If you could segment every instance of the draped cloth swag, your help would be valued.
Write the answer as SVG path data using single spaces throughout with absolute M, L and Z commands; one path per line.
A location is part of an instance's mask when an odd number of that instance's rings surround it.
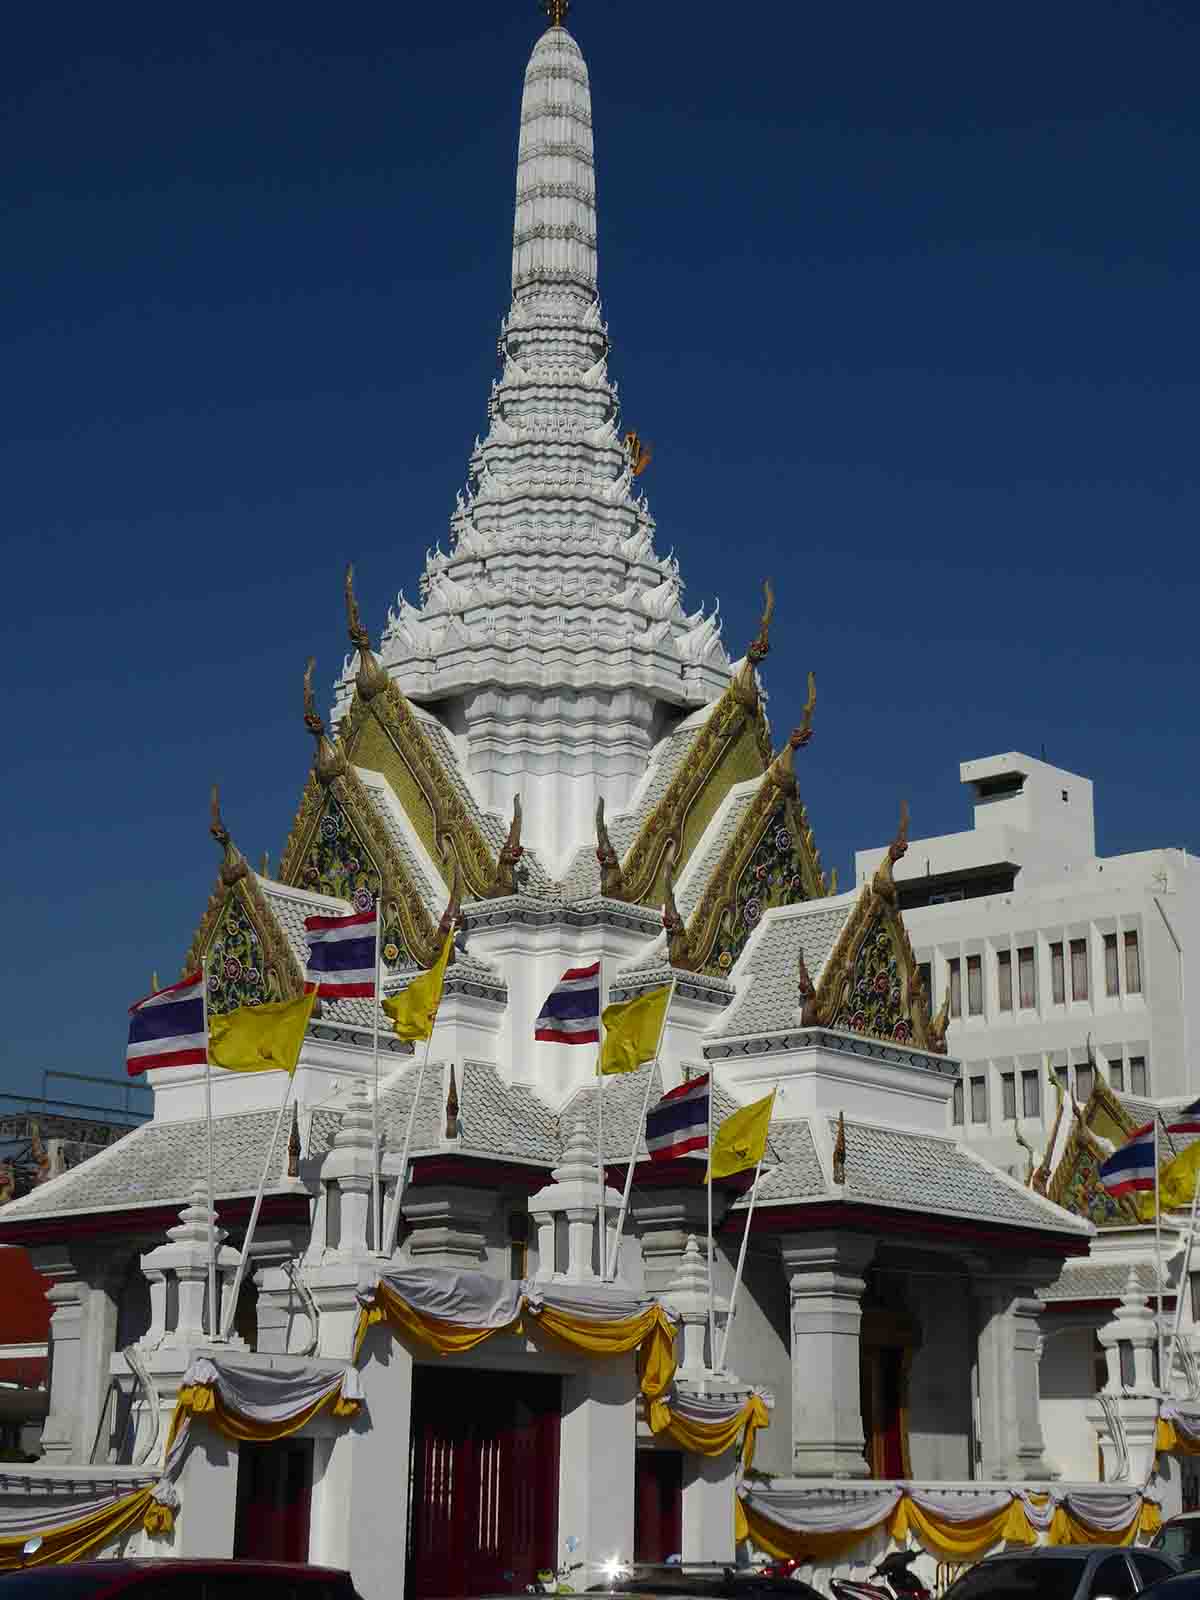
M 1186 1455 L 1200 1455 L 1200 1414 L 1193 1407 L 1186 1410 L 1175 1401 L 1168 1399 L 1163 1402 L 1157 1424 L 1156 1447 L 1159 1452 Z
M 660 1402 L 653 1408 L 656 1414 L 651 1421 L 652 1432 L 663 1432 L 691 1453 L 707 1456 L 720 1456 L 742 1439 L 741 1468 L 748 1471 L 753 1463 L 757 1431 L 770 1425 L 770 1417 L 762 1394 L 758 1390 L 747 1397 L 727 1400 L 705 1398 L 676 1391 L 669 1399 Z M 660 1428 L 653 1427 L 655 1419 L 663 1423 Z
M 197 1420 L 236 1440 L 264 1442 L 294 1434 L 322 1411 L 347 1419 L 357 1414 L 362 1404 L 361 1381 L 356 1369 L 285 1357 L 279 1366 L 266 1366 L 260 1361 L 202 1356 L 193 1360 L 184 1376 L 168 1431 L 160 1476 L 123 1492 L 34 1510 L 18 1505 L 0 1506 L 0 1570 L 77 1560 L 141 1529 L 152 1535 L 170 1535 L 181 1504 L 176 1484 L 192 1440 L 191 1430 Z M 23 1555 L 23 1543 L 36 1535 L 43 1539 L 42 1547 L 30 1556 Z
M 362 1305 L 355 1343 L 356 1357 L 369 1328 L 384 1322 L 400 1336 L 419 1341 L 442 1355 L 462 1353 L 501 1333 L 523 1333 L 544 1337 L 597 1357 L 612 1357 L 638 1351 L 641 1392 L 653 1417 L 671 1388 L 675 1371 L 675 1319 L 661 1304 L 609 1285 L 524 1283 L 501 1283 L 489 1274 L 445 1268 L 424 1267 L 387 1272 L 369 1289 L 359 1292 Z
M 957 1561 L 978 1559 L 997 1544 L 1035 1544 L 1039 1538 L 1052 1545 L 1091 1543 L 1122 1545 L 1156 1532 L 1162 1521 L 1158 1505 L 1139 1490 L 963 1490 L 926 1488 L 894 1483 L 832 1495 L 829 1490 L 741 1487 L 736 1510 L 736 1536 L 780 1559 L 807 1554 L 819 1560 L 840 1558 L 872 1531 L 885 1524 L 888 1536 L 903 1546 L 911 1536 L 932 1554 Z

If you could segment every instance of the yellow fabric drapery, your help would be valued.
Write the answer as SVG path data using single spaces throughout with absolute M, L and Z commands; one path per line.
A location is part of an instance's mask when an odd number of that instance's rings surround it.
M 869 1526 L 821 1533 L 798 1532 L 774 1522 L 739 1499 L 735 1513 L 735 1532 L 739 1542 L 748 1539 L 759 1549 L 780 1560 L 808 1554 L 818 1560 L 836 1560 L 886 1522 L 889 1536 L 903 1545 L 911 1534 L 929 1553 L 959 1561 L 976 1560 L 1000 1543 L 1031 1545 L 1037 1543 L 1037 1533 L 1027 1518 L 1022 1500 L 1015 1494 L 1008 1506 L 994 1515 L 967 1522 L 954 1522 L 923 1509 L 906 1493 L 895 1507 Z M 1062 1503 L 1055 1508 L 1046 1541 L 1050 1545 L 1088 1544 L 1129 1545 L 1138 1537 L 1151 1538 L 1161 1526 L 1161 1509 L 1155 1502 L 1145 1497 L 1129 1523 L 1116 1530 L 1106 1530 L 1083 1521 Z
M 359 1411 L 362 1402 L 344 1399 L 338 1388 L 332 1390 L 293 1414 L 280 1419 L 262 1420 L 247 1416 L 225 1405 L 219 1392 L 213 1385 L 200 1383 L 184 1386 L 179 1390 L 176 1407 L 168 1437 L 173 1443 L 181 1418 L 196 1417 L 215 1427 L 226 1436 L 244 1442 L 269 1442 L 287 1437 L 299 1431 L 326 1409 L 336 1416 L 351 1417 Z
M 1161 1453 L 1174 1453 L 1184 1455 L 1200 1455 L 1200 1436 L 1193 1438 L 1179 1428 L 1171 1418 L 1159 1416 L 1156 1426 L 1156 1450 Z
M 601 1357 L 612 1357 L 638 1350 L 641 1394 L 645 1397 L 653 1432 L 667 1425 L 662 1402 L 673 1381 L 676 1366 L 673 1323 L 658 1303 L 631 1317 L 617 1320 L 603 1320 L 573 1315 L 544 1303 L 540 1307 L 523 1298 L 516 1318 L 499 1326 L 474 1326 L 446 1321 L 418 1311 L 381 1281 L 377 1287 L 374 1303 L 362 1309 L 355 1335 L 355 1359 L 370 1328 L 384 1321 L 399 1335 L 420 1341 L 442 1355 L 462 1354 L 498 1334 L 537 1330 L 559 1342 Z
M 725 1422 L 704 1423 L 685 1416 L 664 1403 L 661 1408 L 666 1410 L 668 1420 L 661 1430 L 691 1453 L 707 1456 L 719 1456 L 737 1443 L 742 1435 L 741 1463 L 745 1470 L 752 1468 L 757 1430 L 769 1426 L 770 1417 L 762 1398 L 753 1394 L 737 1412 Z
M 0 1571 L 75 1561 L 142 1524 L 152 1533 L 159 1530 L 149 1525 L 152 1512 L 165 1509 L 153 1501 L 151 1487 L 136 1490 L 107 1507 L 59 1527 L 41 1532 L 42 1544 L 34 1554 L 27 1556 L 22 1552 L 27 1534 L 0 1539 Z

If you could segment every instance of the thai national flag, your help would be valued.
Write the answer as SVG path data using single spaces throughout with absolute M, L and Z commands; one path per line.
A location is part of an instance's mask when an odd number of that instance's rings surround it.
M 1100 1180 L 1107 1191 L 1115 1196 L 1134 1191 L 1154 1190 L 1155 1186 L 1155 1146 L 1154 1123 L 1147 1123 L 1133 1133 L 1126 1143 L 1104 1161 L 1099 1168 Z
M 315 989 L 318 996 L 332 998 L 374 998 L 376 990 L 376 960 L 377 912 L 372 911 L 341 916 L 311 916 L 304 919 L 309 949 L 306 978 L 309 989 Z
M 1178 1120 L 1169 1124 L 1167 1131 L 1172 1134 L 1200 1133 L 1200 1099 L 1183 1108 L 1178 1114 Z
M 600 1037 L 600 965 L 598 961 L 590 966 L 568 969 L 548 996 L 535 1023 L 535 1040 L 570 1044 L 598 1044 Z
M 131 1076 L 152 1068 L 206 1064 L 207 1046 L 204 1017 L 204 975 L 202 971 L 190 975 L 173 985 L 151 994 L 130 1007 L 131 1018 L 127 1050 L 127 1070 Z
M 659 1161 L 674 1159 L 690 1152 L 707 1148 L 710 1116 L 710 1080 L 708 1074 L 685 1082 L 666 1094 L 646 1116 L 646 1148 L 652 1160 Z

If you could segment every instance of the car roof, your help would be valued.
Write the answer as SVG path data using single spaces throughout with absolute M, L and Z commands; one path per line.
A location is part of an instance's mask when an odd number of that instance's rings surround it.
M 224 1571 L 233 1569 L 242 1574 L 282 1575 L 286 1573 L 303 1574 L 326 1578 L 344 1578 L 348 1576 L 345 1570 L 298 1562 L 285 1562 L 222 1558 L 121 1557 L 112 1559 L 99 1559 L 56 1565 L 56 1571 L 90 1573 L 100 1576 L 136 1571 Z
M 1163 1527 L 1179 1523 L 1200 1520 L 1200 1510 L 1192 1510 L 1194 1511 L 1182 1512 L 1171 1517 L 1163 1523 Z
M 1038 1546 L 1002 1552 L 985 1558 L 984 1565 L 1003 1560 L 1076 1559 L 1095 1554 L 1110 1554 L 1119 1553 L 1123 1547 L 1103 1544 L 1075 1544 L 1067 1546 Z

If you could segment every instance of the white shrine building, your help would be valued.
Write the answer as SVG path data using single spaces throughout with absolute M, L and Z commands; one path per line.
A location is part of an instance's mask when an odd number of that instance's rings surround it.
M 1115 1295 L 1092 1296 L 1068 1408 L 1048 1412 L 1038 1397 L 1047 1294 L 1091 1260 L 1095 1222 L 991 1164 L 949 1125 L 960 1065 L 948 1048 L 946 1008 L 933 1017 L 902 909 L 907 822 L 856 888 L 839 895 L 825 877 L 802 799 L 804 765 L 820 758 L 811 697 L 799 729 L 772 732 L 762 706 L 772 611 L 731 661 L 714 617 L 685 611 L 679 565 L 658 553 L 637 438 L 621 430 L 598 291 L 591 88 L 561 0 L 527 64 L 520 120 L 511 304 L 500 331 L 500 368 L 443 551 L 427 556 L 418 605 L 399 601 L 374 650 L 347 580 L 350 644 L 328 729 L 307 696 L 314 761 L 274 877 L 252 871 L 214 807 L 217 882 L 178 946 L 183 972 L 204 968 L 213 1013 L 303 993 L 304 917 L 378 905 L 388 993 L 431 964 L 451 923 L 459 934 L 427 1060 L 387 1035 L 375 1112 L 371 1000 L 327 1001 L 310 1024 L 294 1083 L 295 1116 L 271 1149 L 280 1076 L 214 1073 L 218 1271 L 225 1340 L 209 1336 L 204 1068 L 153 1070 L 154 1120 L 0 1211 L 0 1243 L 22 1245 L 51 1284 L 51 1393 L 39 1464 L 0 1469 L 0 1567 L 18 1562 L 25 1537 L 43 1539 L 33 1561 L 72 1551 L 285 1556 L 349 1567 L 363 1597 L 518 1592 L 544 1567 L 589 1584 L 611 1559 L 718 1561 L 822 1538 L 817 1581 L 893 1539 L 918 1539 L 936 1562 L 947 1529 L 969 1527 L 979 1553 L 1006 1538 L 1131 1537 L 1179 1501 L 1177 1458 L 1200 1419 L 1155 1386 L 1140 1236 L 1133 1228 Z M 776 1112 L 724 1361 L 734 1264 L 748 1225 L 748 1174 L 715 1185 L 715 1349 L 709 1335 L 704 1157 L 635 1165 L 629 1221 L 611 1276 L 603 1273 L 644 1099 L 710 1072 L 718 1118 L 775 1088 Z M 675 983 L 659 1062 L 608 1082 L 600 1153 L 593 1052 L 533 1041 L 534 1017 L 565 969 L 600 959 L 607 1000 Z M 378 1249 L 371 1216 L 377 1118 L 387 1219 L 398 1220 L 395 1248 Z M 264 1155 L 269 1179 L 240 1297 L 231 1292 Z M 751 1430 L 753 1468 L 736 1446 Z

